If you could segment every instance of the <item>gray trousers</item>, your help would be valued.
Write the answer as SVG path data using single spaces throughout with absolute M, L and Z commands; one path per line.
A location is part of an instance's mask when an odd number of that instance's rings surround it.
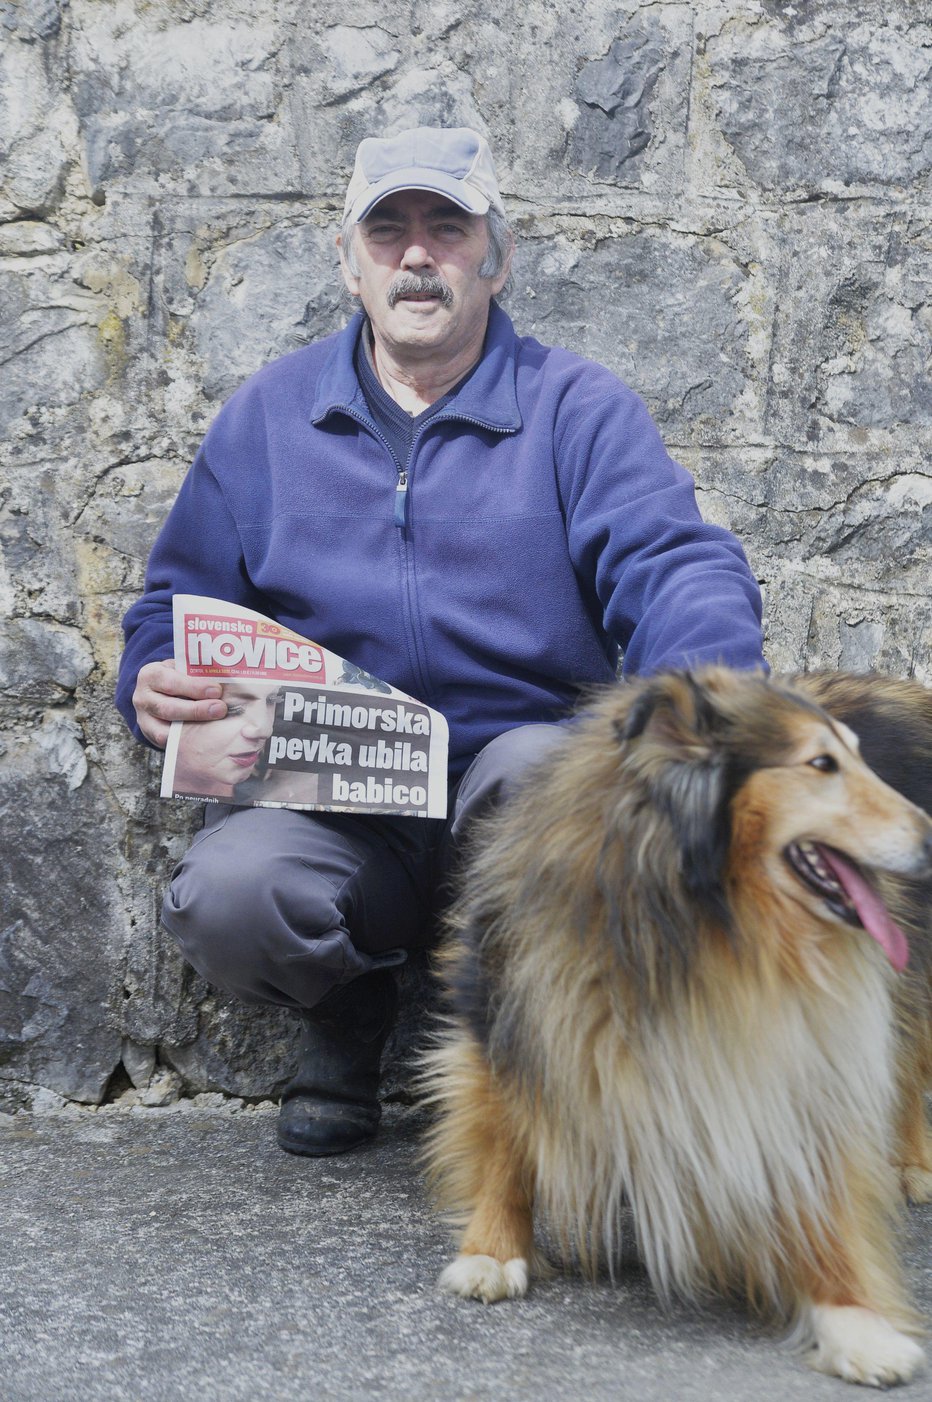
M 335 987 L 373 969 L 404 961 L 404 952 L 428 942 L 465 833 L 476 816 L 507 796 L 529 763 L 543 758 L 563 733 L 558 725 L 528 725 L 503 733 L 479 754 L 452 794 L 447 821 L 211 805 L 202 830 L 174 871 L 161 918 L 194 968 L 211 983 L 247 1001 L 309 1009 Z

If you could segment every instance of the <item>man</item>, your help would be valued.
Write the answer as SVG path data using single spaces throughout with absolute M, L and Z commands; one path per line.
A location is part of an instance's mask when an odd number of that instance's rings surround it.
M 613 680 L 620 646 L 628 674 L 719 660 L 741 667 L 761 666 L 760 596 L 737 540 L 700 520 L 690 476 L 670 460 L 641 401 L 604 368 L 517 335 L 495 299 L 509 278 L 512 244 L 487 142 L 469 129 L 421 128 L 359 145 L 339 242 L 345 285 L 362 308 L 345 330 L 272 363 L 250 379 L 217 415 L 151 555 L 144 597 L 128 611 L 118 702 L 136 735 L 162 747 L 172 720 L 208 722 L 226 711 L 217 686 L 179 676 L 171 665 L 171 597 L 176 591 L 209 595 L 252 606 L 446 714 L 451 729 L 451 821 L 219 807 L 209 810 L 205 828 L 175 871 L 162 918 L 203 976 L 247 999 L 298 1009 L 305 1027 L 300 1067 L 284 1093 L 278 1134 L 283 1149 L 312 1155 L 339 1152 L 372 1137 L 378 1124 L 378 1061 L 395 1012 L 394 965 L 428 935 L 433 897 L 455 841 L 476 812 L 497 798 L 530 760 L 545 753 L 584 686 Z

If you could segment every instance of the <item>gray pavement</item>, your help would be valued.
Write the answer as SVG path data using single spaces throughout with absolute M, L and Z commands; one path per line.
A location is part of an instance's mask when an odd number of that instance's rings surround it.
M 415 1161 L 420 1121 L 413 1111 L 390 1106 L 377 1147 L 341 1158 L 313 1161 L 286 1156 L 275 1147 L 273 1107 L 231 1109 L 212 1104 L 165 1108 L 0 1116 L 0 1394 L 5 1402 L 271 1402 L 294 1398 L 341 1402 L 375 1398 L 423 1402 L 548 1399 L 777 1402 L 854 1397 L 845 1384 L 818 1376 L 728 1305 L 662 1313 L 634 1261 L 624 1263 L 616 1285 L 563 1276 L 535 1287 L 526 1300 L 487 1307 L 440 1296 L 434 1282 L 450 1253 L 448 1232 L 429 1211 Z M 910 1211 L 905 1254 L 914 1291 L 927 1317 L 932 1318 L 932 1207 Z M 932 1397 L 928 1376 L 901 1390 L 904 1398 Z

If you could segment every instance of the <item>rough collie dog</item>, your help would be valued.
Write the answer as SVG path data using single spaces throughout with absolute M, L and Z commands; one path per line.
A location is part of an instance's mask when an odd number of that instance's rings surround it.
M 459 1254 L 440 1279 L 443 1289 L 487 1302 L 521 1295 L 546 1264 L 533 1244 L 535 1207 L 564 1255 L 591 1272 L 616 1258 L 624 1204 L 632 1211 L 639 1252 L 662 1299 L 740 1290 L 754 1308 L 789 1325 L 815 1369 L 879 1387 L 911 1378 L 923 1364 L 914 1317 L 898 1269 L 892 1232 L 900 1194 L 890 1160 L 896 1087 L 894 988 L 908 959 L 907 938 L 878 895 L 882 881 L 925 880 L 932 871 L 932 822 L 863 763 L 854 734 L 803 693 L 758 676 L 712 668 L 613 688 L 593 704 L 511 802 L 479 827 L 442 962 L 452 1013 L 427 1064 L 427 1080 L 440 1112 L 427 1147 L 428 1168 L 441 1204 L 465 1224 Z

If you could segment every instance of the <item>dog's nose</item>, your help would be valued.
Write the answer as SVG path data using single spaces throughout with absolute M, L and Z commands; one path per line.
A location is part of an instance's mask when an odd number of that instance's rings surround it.
M 932 883 L 932 826 L 927 826 L 919 850 L 919 859 L 916 870 L 916 876 L 920 881 Z

